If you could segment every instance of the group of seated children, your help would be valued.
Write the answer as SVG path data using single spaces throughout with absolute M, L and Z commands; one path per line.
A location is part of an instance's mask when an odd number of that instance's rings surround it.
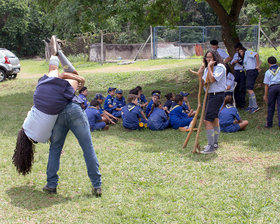
M 87 88 L 83 87 L 80 91 L 80 98 L 84 101 L 85 107 L 85 111 L 89 121 L 91 131 L 98 130 L 105 130 L 109 129 L 109 124 L 116 124 L 119 118 L 122 118 L 123 122 L 123 127 L 129 130 L 139 130 L 147 126 L 151 130 L 162 130 L 170 127 L 184 131 L 188 131 L 192 124 L 191 123 L 196 112 L 191 109 L 188 99 L 189 94 L 185 92 L 181 92 L 177 96 L 173 93 L 169 93 L 165 95 L 166 101 L 163 107 L 160 101 L 161 97 L 161 92 L 157 90 L 152 92 L 152 97 L 149 104 L 139 85 L 137 87 L 129 91 L 129 94 L 127 98 L 127 105 L 121 89 L 111 88 L 108 89 L 108 95 L 105 99 L 101 93 L 97 93 L 93 100 L 89 104 L 86 98 L 88 93 Z M 225 97 L 224 105 L 221 108 L 219 115 L 221 131 L 228 132 L 232 132 L 245 129 L 249 122 L 241 120 L 237 110 L 233 105 L 233 99 L 231 94 Z M 104 109 L 101 107 L 104 100 Z

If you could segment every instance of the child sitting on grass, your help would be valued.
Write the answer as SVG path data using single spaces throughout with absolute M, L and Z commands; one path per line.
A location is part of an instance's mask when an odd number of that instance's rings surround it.
M 187 113 L 189 117 L 193 117 L 194 116 L 196 111 L 193 111 L 193 109 L 191 109 L 190 104 L 188 100 L 188 97 L 189 93 L 185 92 L 181 91 L 183 92 L 180 92 L 180 95 L 183 96 L 183 102 L 182 106 L 183 108 L 183 112 Z
M 236 132 L 240 130 L 245 130 L 248 124 L 248 121 L 246 120 L 242 121 L 238 113 L 237 108 L 233 106 L 233 98 L 231 95 L 227 95 L 225 98 L 223 105 L 219 113 L 219 120 L 220 128 L 222 132 Z
M 123 91 L 121 89 L 117 89 L 116 92 L 116 97 L 113 101 L 113 110 L 112 115 L 119 118 L 121 117 L 121 113 L 122 107 L 124 107 L 126 104 L 125 99 L 123 95 Z
M 169 93 L 165 95 L 165 96 L 167 100 L 164 105 L 163 108 L 168 114 L 170 111 L 170 109 L 173 103 L 175 98 L 175 94 L 173 93 Z
M 170 110 L 169 116 L 170 118 L 170 123 L 172 127 L 172 128 L 177 129 L 181 127 L 183 127 L 183 128 L 190 125 L 190 124 L 193 119 L 194 118 L 190 118 L 187 114 L 183 112 L 183 106 L 182 108 L 183 100 L 183 96 L 179 95 L 176 95 L 175 98 L 175 104 Z
M 103 121 L 107 124 L 111 124 L 115 125 L 116 123 L 117 121 L 118 123 L 118 118 L 114 116 L 102 108 L 102 104 L 104 100 L 104 96 L 100 93 L 97 93 L 94 99 L 96 99 L 99 103 L 99 111 L 101 115 Z
M 108 91 L 108 95 L 105 100 L 104 104 L 104 108 L 108 113 L 112 114 L 113 110 L 113 102 L 115 94 L 115 92 L 116 88 L 109 87 L 107 93 Z
M 144 94 L 143 95 L 142 87 L 140 86 L 138 86 L 134 89 L 138 90 L 139 99 L 139 103 L 142 109 L 145 109 L 147 107 L 148 103 L 146 98 Z
M 152 106 L 154 103 L 159 101 L 161 92 L 157 90 L 154 90 L 152 93 L 152 98 L 148 105 L 146 109 L 146 115 L 148 118 L 152 107 Z
M 98 130 L 103 130 L 101 129 L 108 130 L 109 128 L 109 126 L 103 121 L 99 111 L 99 103 L 96 99 L 92 100 L 90 104 L 85 111 L 86 115 L 87 115 L 91 131 Z
M 128 103 L 127 105 L 122 108 L 122 115 L 123 123 L 123 127 L 130 130 L 139 130 L 143 124 L 143 122 L 146 123 L 147 119 L 145 116 L 143 118 L 141 111 L 142 111 L 140 106 L 136 105 L 138 104 L 138 96 L 133 94 L 129 94 L 127 99 Z
M 150 130 L 154 130 L 154 131 L 158 130 L 162 130 L 167 128 L 169 125 L 169 121 L 167 116 L 165 112 L 162 108 L 162 106 L 160 102 L 158 102 L 153 104 L 150 115 L 148 119 L 148 126 Z

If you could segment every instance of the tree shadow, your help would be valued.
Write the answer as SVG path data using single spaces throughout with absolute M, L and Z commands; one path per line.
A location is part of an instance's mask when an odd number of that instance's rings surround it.
M 16 207 L 18 207 L 29 210 L 34 211 L 44 208 L 50 207 L 56 204 L 64 203 L 72 199 L 68 197 L 64 197 L 58 194 L 54 195 L 51 195 L 39 190 L 35 189 L 35 186 L 20 186 L 18 187 L 13 187 L 7 190 L 6 192 L 9 197 L 10 197 L 11 201 L 12 204 Z
M 274 165 L 276 166 L 271 166 L 266 168 L 266 175 L 267 179 L 276 178 L 280 178 L 280 165 Z

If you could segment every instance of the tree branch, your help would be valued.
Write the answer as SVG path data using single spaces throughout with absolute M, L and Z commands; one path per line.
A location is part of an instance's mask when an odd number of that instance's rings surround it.
M 219 19 L 221 24 L 224 23 L 222 22 L 228 20 L 229 16 L 225 9 L 221 4 L 219 1 L 220 0 L 206 0 L 210 6 L 215 12 L 217 15 Z

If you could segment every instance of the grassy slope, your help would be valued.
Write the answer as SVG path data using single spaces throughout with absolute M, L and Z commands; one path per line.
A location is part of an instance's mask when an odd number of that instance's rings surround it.
M 215 155 L 196 155 L 189 153 L 195 140 L 192 136 L 188 149 L 181 149 L 186 134 L 170 129 L 160 132 L 145 131 L 125 132 L 119 123 L 106 132 L 92 132 L 93 141 L 99 161 L 103 180 L 103 197 L 98 199 L 90 197 L 90 186 L 81 150 L 76 139 L 69 132 L 61 159 L 60 179 L 57 196 L 46 195 L 40 190 L 46 182 L 46 167 L 48 155 L 48 144 L 39 144 L 36 148 L 35 162 L 31 174 L 24 177 L 18 175 L 11 163 L 17 133 L 32 103 L 32 96 L 37 79 L 18 79 L 0 83 L 0 127 L 0 159 L 0 188 L 0 223 L 60 223 L 64 222 L 81 223 L 219 223 L 280 223 L 279 212 L 280 199 L 279 188 L 280 180 L 279 131 L 277 127 L 267 130 L 262 127 L 265 121 L 265 108 L 251 116 L 241 111 L 242 118 L 250 121 L 247 131 L 233 134 L 221 134 L 219 152 Z M 97 92 L 104 93 L 109 85 L 124 89 L 126 96 L 129 89 L 141 83 L 147 97 L 153 89 L 159 89 L 164 93 L 185 90 L 191 92 L 192 104 L 195 108 L 196 100 L 197 80 L 187 72 L 185 68 L 168 69 L 170 70 L 127 73 L 85 75 L 89 89 L 89 100 Z M 205 132 L 201 133 L 201 144 L 206 143 Z M 257 90 L 259 102 L 261 99 L 262 91 L 261 87 Z M 145 62 L 141 62 L 141 66 L 145 66 Z M 189 61 L 185 60 L 187 66 Z

